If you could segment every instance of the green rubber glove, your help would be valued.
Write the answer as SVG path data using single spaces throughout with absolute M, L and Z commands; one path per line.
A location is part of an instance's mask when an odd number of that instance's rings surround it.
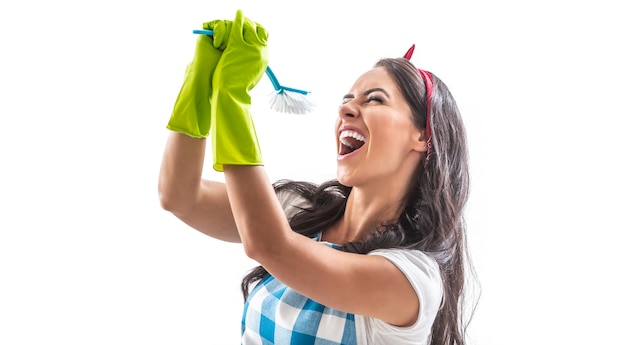
M 212 142 L 214 165 L 215 171 L 223 171 L 223 165 L 263 165 L 260 148 L 250 112 L 251 98 L 249 91 L 253 89 L 264 74 L 268 64 L 268 55 L 267 46 L 268 32 L 260 25 L 243 16 L 242 10 L 238 10 L 224 50 L 213 76 L 213 93 L 211 98 L 212 128 Z
M 204 138 L 209 135 L 211 120 L 211 112 L 210 99 L 212 92 L 212 80 L 214 72 L 226 44 L 232 23 L 231 21 L 216 20 L 202 24 L 204 30 L 213 30 L 213 36 L 199 35 L 196 42 L 194 57 L 187 67 L 183 84 L 180 90 L 167 126 L 170 130 L 183 133 L 193 137 Z

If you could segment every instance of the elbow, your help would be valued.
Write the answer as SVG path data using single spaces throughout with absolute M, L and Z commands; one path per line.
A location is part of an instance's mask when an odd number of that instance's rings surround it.
M 192 207 L 194 203 L 195 198 L 185 194 L 181 193 L 179 189 L 174 186 L 168 185 L 160 182 L 158 188 L 158 195 L 161 208 L 172 213 L 177 214 L 183 213 Z
M 262 242 L 257 240 L 251 236 L 250 232 L 246 231 L 247 230 L 246 225 L 239 222 L 237 225 L 237 227 L 244 253 L 249 258 L 258 262 L 260 262 L 258 258 L 262 256 L 262 249 L 264 246 Z
M 271 251 L 265 246 L 261 243 L 256 243 L 256 244 L 252 241 L 246 241 L 242 239 L 243 248 L 245 253 L 247 257 L 257 262 L 261 263 L 265 262 L 268 256 Z
M 257 251 L 254 247 L 256 246 L 250 244 L 249 241 L 246 241 L 242 239 L 243 249 L 247 257 L 258 262 L 259 262 L 257 258 Z
M 170 211 L 170 212 L 176 209 L 177 209 L 177 205 L 180 204 L 175 200 L 177 199 L 173 198 L 171 194 L 159 188 L 158 193 L 160 205 L 163 210 Z
M 240 231 L 240 237 L 244 252 L 248 258 L 260 263 L 264 264 L 275 260 L 279 260 L 279 257 L 284 254 L 284 248 L 288 248 L 294 246 L 289 244 L 290 236 L 286 234 L 286 235 L 275 234 L 271 235 L 267 234 L 256 234 L 256 232 L 252 232 Z
M 170 195 L 159 190 L 159 199 L 160 205 L 163 210 L 170 211 L 170 212 L 176 209 L 177 208 L 176 206 L 177 204 L 174 199 L 170 197 Z

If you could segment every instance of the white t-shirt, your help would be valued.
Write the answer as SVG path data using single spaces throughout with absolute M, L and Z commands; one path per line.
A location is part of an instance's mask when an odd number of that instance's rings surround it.
M 428 255 L 418 250 L 400 249 L 379 249 L 371 252 L 366 255 L 378 255 L 390 261 L 404 273 L 414 289 L 418 297 L 420 309 L 418 319 L 413 325 L 405 327 L 398 327 L 372 317 L 355 315 L 355 322 L 357 343 L 361 345 L 426 345 L 430 343 L 430 337 L 431 329 L 443 298 L 443 285 L 438 265 L 435 260 Z M 299 211 L 299 207 L 305 207 L 309 205 L 305 199 L 294 192 L 279 192 L 278 196 L 288 218 L 290 218 Z
M 425 345 L 430 343 L 430 335 L 432 326 L 442 301 L 443 289 L 440 273 L 437 263 L 425 253 L 415 250 L 391 249 L 381 249 L 368 253 L 368 255 L 379 255 L 389 260 L 403 272 L 415 290 L 419 300 L 419 313 L 418 320 L 412 326 L 401 327 L 394 326 L 381 320 L 370 317 L 355 315 L 355 321 L 358 344 L 376 345 L 381 344 L 406 345 Z

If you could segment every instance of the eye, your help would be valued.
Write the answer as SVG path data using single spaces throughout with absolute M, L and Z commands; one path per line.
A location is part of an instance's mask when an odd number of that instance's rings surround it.
M 345 104 L 349 102 L 353 99 L 355 98 L 353 97 L 344 97 L 341 102 L 341 104 Z
M 368 103 L 373 102 L 381 103 L 383 102 L 381 98 L 374 96 L 369 96 L 367 99 L 367 101 Z
M 363 102 L 366 103 L 370 103 L 375 102 L 378 104 L 383 104 L 388 100 L 390 99 L 388 93 L 384 89 L 379 87 L 374 87 L 376 88 L 369 89 L 364 92 L 363 96 L 366 97 Z

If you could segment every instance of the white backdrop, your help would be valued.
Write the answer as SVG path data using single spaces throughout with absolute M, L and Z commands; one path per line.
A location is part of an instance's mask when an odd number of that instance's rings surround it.
M 326 2 L 264 1 L 82 1 L 3 2 L 0 6 L 0 160 L 0 344 L 238 344 L 242 303 L 240 279 L 253 264 L 237 245 L 219 242 L 193 231 L 158 206 L 157 179 L 162 151 L 168 134 L 165 126 L 195 44 L 191 31 L 211 19 L 231 19 L 238 7 L 270 31 L 270 65 L 283 85 L 311 90 L 318 107 L 311 115 L 295 116 L 271 112 L 264 97 L 273 89 L 265 76 L 254 92 L 255 120 L 267 168 L 272 179 L 287 178 L 320 181 L 334 177 L 333 125 L 338 103 L 357 77 L 381 57 L 402 55 L 412 43 L 418 44 L 412 61 L 442 78 L 454 93 L 467 125 L 471 157 L 472 189 L 467 215 L 470 245 L 483 293 L 470 329 L 471 344 L 598 344 L 622 342 L 624 300 L 623 263 L 624 153 L 624 17 L 616 1 L 426 1 L 360 1 Z M 206 178 L 222 179 L 210 169 L 211 158 L 207 157 Z

